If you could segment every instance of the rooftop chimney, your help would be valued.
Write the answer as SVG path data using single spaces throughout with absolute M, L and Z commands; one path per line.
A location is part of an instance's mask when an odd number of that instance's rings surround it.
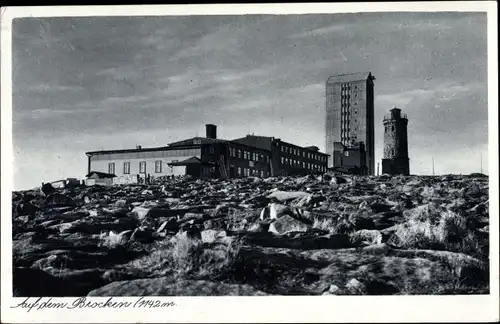
M 217 137 L 217 126 L 212 124 L 206 124 L 206 138 L 216 139 Z
M 140 145 L 136 145 L 136 149 L 140 149 L 143 147 Z

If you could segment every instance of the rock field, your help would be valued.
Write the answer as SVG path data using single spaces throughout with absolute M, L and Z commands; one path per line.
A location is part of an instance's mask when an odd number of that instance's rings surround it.
M 82 186 L 55 190 L 49 184 L 37 189 L 13 193 L 12 225 L 13 245 L 13 278 L 14 296 L 115 296 L 298 295 L 475 294 L 489 294 L 489 215 L 488 178 L 481 174 L 437 176 L 359 176 L 326 174 L 319 176 L 199 180 L 190 178 L 160 179 L 150 185 Z

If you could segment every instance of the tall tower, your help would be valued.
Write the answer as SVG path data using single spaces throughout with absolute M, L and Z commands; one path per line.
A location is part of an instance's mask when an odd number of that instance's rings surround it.
M 382 173 L 393 174 L 391 175 L 398 174 L 409 175 L 409 166 L 408 145 L 407 130 L 408 120 L 406 114 L 401 113 L 401 109 L 393 108 L 388 115 L 385 116 L 383 121 L 384 127 L 384 157 L 382 160 Z
M 326 83 L 326 153 L 330 155 L 328 167 L 340 167 L 345 166 L 346 160 L 342 158 L 344 150 L 350 148 L 358 148 L 359 152 L 359 163 L 362 168 L 366 168 L 368 174 L 373 175 L 375 167 L 374 154 L 374 83 L 375 77 L 371 76 L 371 72 L 355 73 L 339 75 L 329 77 Z

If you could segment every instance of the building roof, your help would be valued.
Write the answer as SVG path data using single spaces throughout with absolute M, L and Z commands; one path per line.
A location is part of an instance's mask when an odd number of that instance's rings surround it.
M 316 146 L 306 146 L 308 147 L 304 147 L 304 149 L 307 149 L 312 151 L 319 152 L 319 148 Z
M 177 162 L 172 162 L 167 164 L 173 166 L 177 166 L 196 165 L 213 165 L 213 163 L 205 162 L 204 162 L 200 159 L 194 156 L 185 160 Z
M 376 78 L 371 75 L 371 72 L 359 72 L 357 73 L 353 73 L 336 75 L 328 77 L 327 83 L 350 82 L 353 81 L 367 80 L 368 79 L 373 80 Z
M 317 152 L 319 154 L 326 155 L 330 155 L 325 153 L 319 152 L 319 148 L 315 146 L 302 147 L 294 144 L 283 141 L 281 139 L 272 137 L 264 136 L 251 135 L 247 135 L 246 137 L 236 139 L 231 141 L 234 142 L 244 144 L 248 146 L 252 146 L 270 151 L 273 141 L 280 141 L 285 144 L 299 148 L 305 149 Z
M 247 135 L 248 136 L 228 141 L 229 140 L 207 138 L 203 137 L 195 137 L 171 143 L 167 146 L 159 147 L 111 150 L 92 151 L 84 153 L 88 156 L 106 154 L 128 153 L 143 152 L 150 152 L 165 151 L 179 149 L 199 148 L 201 144 L 224 143 L 233 143 L 262 150 L 271 151 L 271 146 L 273 141 L 281 141 L 279 138 L 265 136 Z M 320 152 L 318 148 L 314 146 L 303 147 L 282 141 L 283 143 L 300 148 L 312 150 L 318 149 L 317 153 L 325 155 L 329 155 L 328 154 Z
M 169 147 L 177 146 L 192 145 L 210 144 L 215 143 L 223 143 L 227 142 L 227 140 L 202 137 L 195 137 L 171 143 L 170 142 Z
M 248 136 L 232 140 L 232 142 L 261 149 L 268 150 L 266 151 L 271 151 L 271 148 L 273 137 L 262 136 L 250 135 L 246 135 Z
M 158 151 L 171 150 L 183 148 L 189 149 L 190 148 L 196 148 L 200 146 L 198 145 L 182 145 L 184 146 L 179 145 L 174 147 L 168 146 L 159 147 L 147 148 L 124 149 L 118 150 L 109 150 L 93 151 L 84 153 L 88 156 L 103 154 L 129 153 L 138 152 L 154 152 Z

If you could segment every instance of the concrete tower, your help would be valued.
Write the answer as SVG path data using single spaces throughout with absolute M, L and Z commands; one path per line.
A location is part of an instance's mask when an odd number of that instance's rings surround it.
M 374 78 L 370 72 L 338 75 L 329 77 L 326 84 L 326 153 L 330 155 L 328 167 L 360 168 L 363 173 L 373 175 L 375 166 L 374 155 Z
M 388 115 L 385 116 L 383 121 L 384 127 L 384 157 L 382 160 L 382 173 L 391 174 L 393 175 L 398 174 L 409 175 L 409 162 L 408 149 L 407 128 L 408 120 L 406 114 L 401 114 L 401 109 L 393 108 Z

